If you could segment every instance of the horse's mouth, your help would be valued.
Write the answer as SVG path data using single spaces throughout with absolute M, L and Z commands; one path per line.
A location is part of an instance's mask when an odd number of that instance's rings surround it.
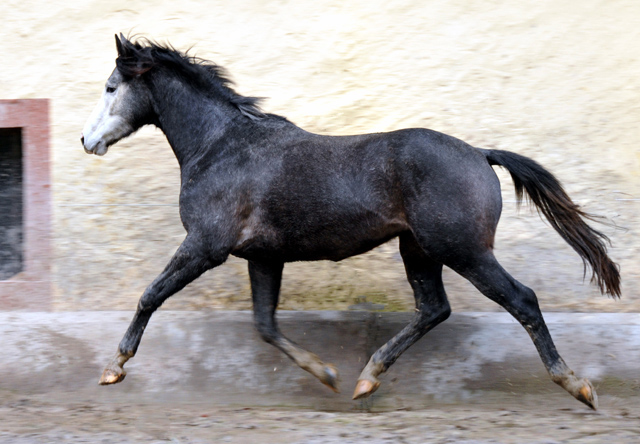
M 84 149 L 87 154 L 93 154 L 99 156 L 103 156 L 107 153 L 108 149 L 109 148 L 105 145 L 98 145 L 96 148 L 92 149 L 88 149 L 85 147 Z
M 84 151 L 88 154 L 93 154 L 98 156 L 102 156 L 106 154 L 109 146 L 102 140 L 98 141 L 98 143 L 97 143 L 91 147 L 87 147 L 84 143 L 84 137 L 81 137 L 81 141 L 83 145 Z
M 105 144 L 100 143 L 92 152 L 93 154 L 99 156 L 103 156 L 107 153 L 108 149 L 108 146 Z

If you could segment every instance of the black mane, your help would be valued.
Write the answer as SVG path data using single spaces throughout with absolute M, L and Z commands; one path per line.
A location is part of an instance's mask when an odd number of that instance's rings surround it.
M 155 67 L 164 67 L 182 76 L 207 95 L 225 99 L 237 107 L 242 114 L 254 120 L 262 119 L 268 116 L 259 108 L 260 98 L 243 96 L 234 91 L 232 87 L 233 83 L 229 78 L 226 70 L 213 62 L 178 51 L 169 44 L 163 45 L 145 38 L 141 38 L 131 41 L 125 38 L 120 38 L 123 51 L 116 60 L 116 67 L 124 77 L 136 77 L 142 75 Z

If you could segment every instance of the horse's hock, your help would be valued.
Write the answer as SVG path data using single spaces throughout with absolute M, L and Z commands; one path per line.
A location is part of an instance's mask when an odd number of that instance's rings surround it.
M 48 311 L 51 307 L 50 250 L 50 199 L 49 156 L 49 102 L 45 99 L 29 100 L 0 100 L 0 310 L 33 310 Z

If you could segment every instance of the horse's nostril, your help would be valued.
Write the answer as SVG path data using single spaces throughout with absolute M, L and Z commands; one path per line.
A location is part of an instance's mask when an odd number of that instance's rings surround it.
M 81 138 L 81 142 L 84 146 L 84 137 L 82 133 Z

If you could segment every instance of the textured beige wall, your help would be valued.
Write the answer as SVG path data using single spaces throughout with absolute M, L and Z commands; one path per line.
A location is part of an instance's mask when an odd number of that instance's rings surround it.
M 516 212 L 509 175 L 500 172 L 505 202 L 495 252 L 512 275 L 535 289 L 545 310 L 640 311 L 639 223 L 640 197 L 640 4 L 635 0 L 499 1 L 430 0 L 368 1 L 159 1 L 125 0 L 56 2 L 11 0 L 3 2 L 0 55 L 0 98 L 51 97 L 54 197 L 55 307 L 60 310 L 89 309 L 133 309 L 141 292 L 162 268 L 184 236 L 177 209 L 179 170 L 163 135 L 150 127 L 113 147 L 104 159 L 85 155 L 79 142 L 80 131 L 115 63 L 114 32 L 133 32 L 164 41 L 226 66 L 243 94 L 269 97 L 264 109 L 283 115 L 308 130 L 332 135 L 392 130 L 407 127 L 427 127 L 457 136 L 477 146 L 512 150 L 534 158 L 557 174 L 576 201 L 590 211 L 607 217 L 626 230 L 601 227 L 614 241 L 610 256 L 623 267 L 623 299 L 615 302 L 599 295 L 594 287 L 582 283 L 582 262 L 533 211 Z M 395 241 L 368 254 L 340 263 L 290 264 L 284 269 L 283 308 L 347 308 L 360 294 L 391 309 L 411 309 L 412 300 Z M 167 302 L 172 309 L 250 307 L 245 261 L 233 259 Z M 446 273 L 447 286 L 454 310 L 496 310 L 495 306 L 450 272 Z

